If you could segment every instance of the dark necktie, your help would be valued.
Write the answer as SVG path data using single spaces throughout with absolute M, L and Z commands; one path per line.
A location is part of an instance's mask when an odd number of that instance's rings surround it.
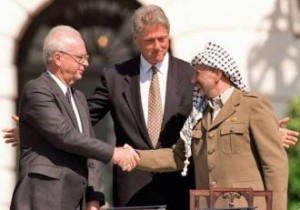
M 71 95 L 72 95 L 71 88 L 67 88 L 66 96 L 67 100 L 69 103 L 74 114 L 76 118 L 77 124 L 80 132 L 82 132 L 82 125 L 79 114 L 77 108 L 76 104 L 74 101 L 72 104 Z
M 162 109 L 160 92 L 159 83 L 159 79 L 157 74 L 157 70 L 155 66 L 152 66 L 151 68 L 153 75 L 152 73 L 152 78 L 149 91 L 148 106 L 148 133 L 154 149 L 157 145 L 161 129 L 162 121 Z
M 69 88 L 67 88 L 66 97 L 69 103 L 71 104 L 71 89 Z

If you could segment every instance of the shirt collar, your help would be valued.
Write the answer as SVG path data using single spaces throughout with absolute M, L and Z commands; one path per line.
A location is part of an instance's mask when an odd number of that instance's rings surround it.
M 161 74 L 166 74 L 168 69 L 169 61 L 169 53 L 166 53 L 164 57 L 163 61 L 156 64 L 154 65 Z M 153 65 L 151 64 L 144 58 L 142 54 L 141 53 L 140 60 L 141 60 L 140 65 L 140 73 L 143 74 L 147 74 L 150 69 Z
M 61 89 L 64 94 L 66 94 L 67 90 L 69 87 L 67 86 L 58 78 L 48 70 L 47 71 L 47 72 L 51 77 L 57 84 Z
M 234 89 L 233 86 L 230 86 L 230 87 L 223 92 L 223 93 L 216 97 L 212 99 L 209 99 L 208 102 L 209 106 L 213 109 L 215 110 L 218 109 L 222 108 L 223 106 L 227 101 L 231 95 Z

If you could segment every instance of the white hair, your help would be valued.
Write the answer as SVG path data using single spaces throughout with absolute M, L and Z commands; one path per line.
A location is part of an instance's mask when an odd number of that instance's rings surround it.
M 51 29 L 48 33 L 44 40 L 43 51 L 43 57 L 44 61 L 47 65 L 49 63 L 53 60 L 52 59 L 51 55 L 55 52 L 60 51 L 64 51 L 65 49 L 65 40 L 71 36 L 77 36 L 81 37 L 81 35 L 77 30 L 70 26 L 64 25 L 58 25 Z

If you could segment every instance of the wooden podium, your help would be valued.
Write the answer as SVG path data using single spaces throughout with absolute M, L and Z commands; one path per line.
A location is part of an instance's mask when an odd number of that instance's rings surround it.
M 217 189 L 203 190 L 190 190 L 190 210 L 259 210 L 255 204 L 253 199 L 260 197 L 260 199 L 265 198 L 266 210 L 272 210 L 272 191 L 258 191 L 251 188 L 215 188 Z M 242 201 L 242 206 L 235 206 L 235 201 Z

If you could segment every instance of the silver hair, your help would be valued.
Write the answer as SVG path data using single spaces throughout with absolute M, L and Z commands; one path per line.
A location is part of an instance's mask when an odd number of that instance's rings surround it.
M 46 36 L 44 40 L 43 51 L 43 58 L 45 63 L 47 64 L 51 62 L 52 60 L 52 54 L 55 52 L 60 51 L 64 51 L 65 49 L 65 39 L 69 37 L 69 35 L 81 36 L 81 34 L 75 29 L 70 26 L 64 25 L 58 25 L 51 29 Z
M 153 25 L 160 24 L 164 25 L 168 31 L 169 33 L 170 29 L 170 24 L 168 19 L 163 10 L 159 7 L 155 5 L 145 5 L 136 10 L 133 15 L 132 27 L 132 31 L 133 35 L 138 35 L 144 30 L 145 26 L 149 25 Z

